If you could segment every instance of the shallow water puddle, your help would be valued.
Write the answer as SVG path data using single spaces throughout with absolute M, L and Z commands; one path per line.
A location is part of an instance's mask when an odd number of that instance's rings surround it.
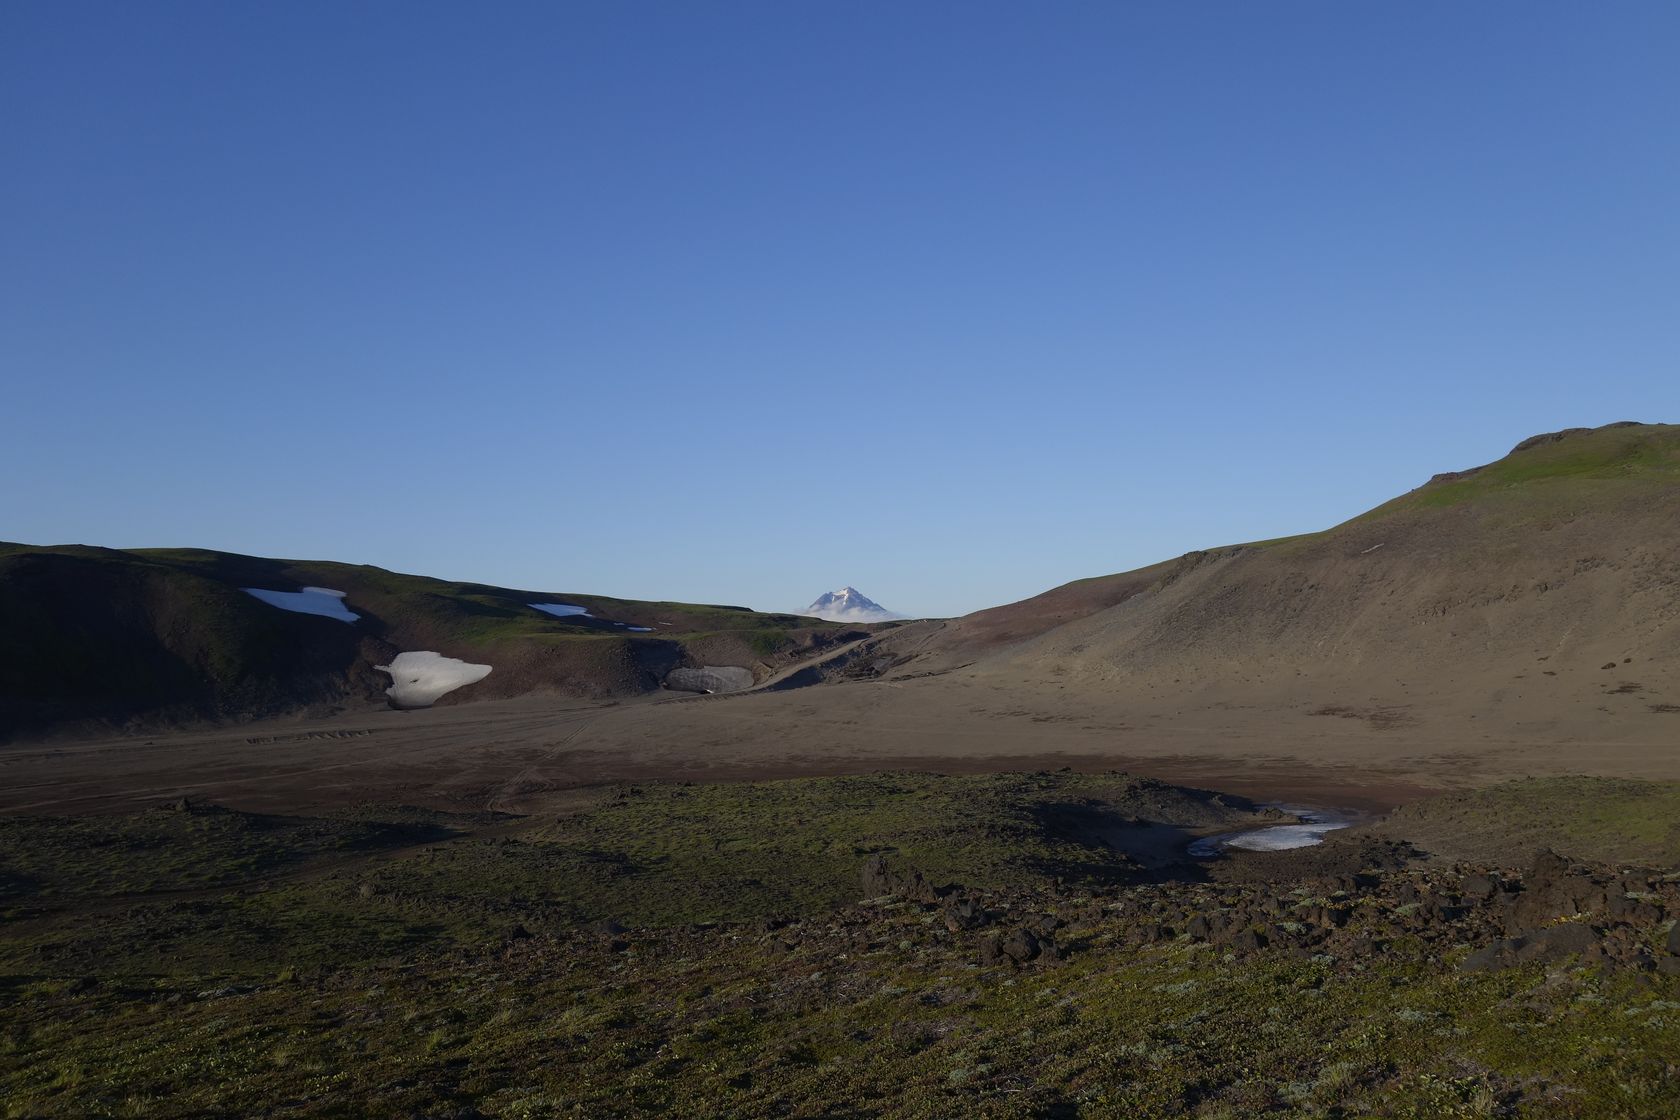
M 1209 858 L 1219 855 L 1223 850 L 1271 851 L 1286 850 L 1320 844 L 1328 832 L 1348 827 L 1358 822 L 1357 814 L 1341 810 L 1308 808 L 1281 804 L 1266 807 L 1281 809 L 1300 818 L 1299 823 L 1263 826 L 1201 838 L 1191 843 L 1187 850 L 1192 857 Z

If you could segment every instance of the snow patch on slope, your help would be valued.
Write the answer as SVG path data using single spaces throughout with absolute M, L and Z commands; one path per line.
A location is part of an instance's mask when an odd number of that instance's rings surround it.
M 428 707 L 445 694 L 483 679 L 492 671 L 492 666 L 473 664 L 457 659 L 444 657 L 435 651 L 400 652 L 389 665 L 380 665 L 375 668 L 392 676 L 393 684 L 385 691 L 395 706 L 403 708 Z
M 308 586 L 297 592 L 285 592 L 246 587 L 240 589 L 272 606 L 295 613 L 303 613 L 336 619 L 348 623 L 353 623 L 361 617 L 344 606 L 345 593 L 327 588 Z
M 560 603 L 530 603 L 530 607 L 557 617 L 594 617 L 583 607 Z

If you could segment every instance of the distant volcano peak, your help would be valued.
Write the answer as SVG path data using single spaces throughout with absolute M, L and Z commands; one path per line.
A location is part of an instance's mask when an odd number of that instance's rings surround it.
M 903 617 L 882 607 L 848 584 L 838 590 L 823 594 L 801 613 L 830 621 L 863 623 L 885 621 Z

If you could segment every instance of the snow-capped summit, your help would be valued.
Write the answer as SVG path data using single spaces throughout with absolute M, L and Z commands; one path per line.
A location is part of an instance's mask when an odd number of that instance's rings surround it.
M 904 617 L 885 609 L 850 586 L 846 586 L 821 596 L 801 613 L 830 621 L 864 623 L 887 621 Z

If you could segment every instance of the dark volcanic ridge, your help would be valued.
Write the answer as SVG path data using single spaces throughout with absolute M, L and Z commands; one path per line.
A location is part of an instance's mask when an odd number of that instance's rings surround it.
M 739 607 L 623 600 L 591 595 L 526 591 L 401 574 L 367 566 L 273 559 L 199 550 L 133 550 L 0 544 L 0 704 L 0 734 L 116 727 L 136 731 L 206 721 L 239 721 L 286 713 L 323 714 L 348 706 L 388 702 L 404 708 L 543 692 L 597 700 L 634 696 L 678 684 L 686 670 L 747 687 L 791 664 L 866 634 L 863 630 Z

